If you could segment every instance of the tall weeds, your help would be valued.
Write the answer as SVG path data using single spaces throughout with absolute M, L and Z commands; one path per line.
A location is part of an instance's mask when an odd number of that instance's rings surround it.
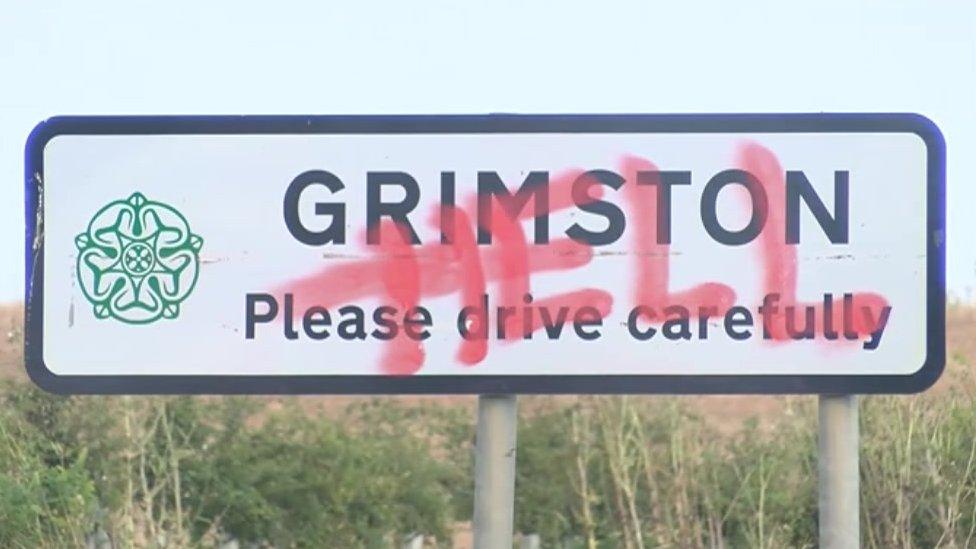
M 682 398 L 588 397 L 569 408 L 554 406 L 524 420 L 520 444 L 532 446 L 541 435 L 562 444 L 549 444 L 550 454 L 533 451 L 521 453 L 519 467 L 534 474 L 519 476 L 520 506 L 516 512 L 522 531 L 540 531 L 553 547 L 652 547 L 814 547 L 817 541 L 816 411 L 814 398 L 782 397 L 782 413 L 776 418 L 749 421 L 733 435 L 716 433 Z M 931 395 L 866 397 L 861 400 L 861 478 L 862 540 L 864 547 L 976 547 L 976 402 L 964 383 L 955 389 Z M 547 495 L 555 492 L 570 495 L 555 504 Z M 546 515 L 566 517 L 558 521 L 546 520 Z M 531 462 L 541 457 L 547 464 Z
M 428 544 L 450 545 L 452 523 L 470 520 L 473 427 L 471 415 L 464 408 L 403 406 L 379 399 L 351 407 L 340 417 L 323 418 L 287 402 L 284 406 L 257 399 L 139 398 L 65 398 L 49 396 L 19 383 L 0 392 L 0 547 L 68 547 L 107 537 L 118 547 L 212 547 L 229 538 L 270 546 L 392 547 L 414 532 L 428 535 Z M 814 398 L 783 397 L 776 415 L 747 421 L 735 432 L 722 431 L 696 413 L 697 400 L 683 398 L 585 397 L 573 400 L 526 399 L 520 419 L 515 519 L 520 532 L 541 534 L 544 547 L 637 549 L 663 547 L 739 548 L 814 547 L 817 541 L 816 414 Z M 976 547 L 976 402 L 971 384 L 959 382 L 927 395 L 861 398 L 861 476 L 862 542 L 865 547 Z

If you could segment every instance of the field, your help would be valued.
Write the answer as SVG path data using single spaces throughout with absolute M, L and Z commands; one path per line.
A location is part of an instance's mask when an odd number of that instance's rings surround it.
M 418 533 L 430 546 L 465 547 L 469 541 L 473 397 L 347 398 L 220 398 L 52 397 L 31 388 L 22 372 L 19 305 L 0 307 L 0 378 L 4 379 L 0 412 L 0 547 L 70 546 L 210 547 L 233 541 L 275 547 L 388 547 Z M 594 397 L 522 398 L 519 440 L 516 524 L 520 533 L 539 533 L 545 547 L 810 547 L 816 543 L 816 409 L 812 397 Z M 862 543 L 868 547 L 968 547 L 976 543 L 976 392 L 970 370 L 976 355 L 976 308 L 954 305 L 949 309 L 947 373 L 931 391 L 915 397 L 871 397 L 862 399 Z

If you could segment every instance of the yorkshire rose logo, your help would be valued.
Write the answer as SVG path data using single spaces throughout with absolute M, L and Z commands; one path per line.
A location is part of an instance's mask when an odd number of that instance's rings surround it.
M 98 211 L 90 221 L 86 232 L 78 235 L 74 241 L 78 249 L 77 276 L 84 295 L 92 305 L 95 316 L 100 319 L 111 318 L 127 324 L 147 324 L 163 318 L 173 319 L 178 317 L 181 303 L 190 295 L 196 283 L 199 270 L 199 252 L 203 242 L 201 237 L 192 233 L 185 217 L 170 205 L 149 200 L 140 193 L 134 193 L 128 199 L 113 201 Z

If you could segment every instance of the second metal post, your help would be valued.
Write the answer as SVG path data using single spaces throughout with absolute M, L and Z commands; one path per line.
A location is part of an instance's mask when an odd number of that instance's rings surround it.
M 819 531 L 820 547 L 830 549 L 851 549 L 859 547 L 860 538 L 859 527 L 859 425 L 858 398 L 854 395 L 820 395 L 819 400 Z
M 475 549 L 511 549 L 513 543 L 517 416 L 517 397 L 513 395 L 481 395 L 479 399 L 476 437 L 474 510 L 473 523 Z

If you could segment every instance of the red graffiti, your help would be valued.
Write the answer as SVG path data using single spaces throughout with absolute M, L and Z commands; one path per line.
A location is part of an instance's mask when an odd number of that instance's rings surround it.
M 621 174 L 628 182 L 624 187 L 626 201 L 630 210 L 628 218 L 635 224 L 633 253 L 636 265 L 634 296 L 635 305 L 661 309 L 676 305 L 688 308 L 693 317 L 697 317 L 702 308 L 711 308 L 711 315 L 723 315 L 735 302 L 735 292 L 726 285 L 718 283 L 705 283 L 677 293 L 670 293 L 669 286 L 670 264 L 670 245 L 658 243 L 657 214 L 657 195 L 655 186 L 635 184 L 638 171 L 659 171 L 652 162 L 633 156 L 625 156 L 621 163 Z
M 427 222 L 444 233 L 446 242 L 411 246 L 408 229 L 387 221 L 378 227 L 381 244 L 371 257 L 324 268 L 318 272 L 286 283 L 276 294 L 293 293 L 296 312 L 313 305 L 328 307 L 374 297 L 405 309 L 418 305 L 423 299 L 458 294 L 461 307 L 479 306 L 489 284 L 498 284 L 496 306 L 526 306 L 533 274 L 573 270 L 589 264 L 594 256 L 592 247 L 564 237 L 543 245 L 529 244 L 520 221 L 536 216 L 535 209 L 525 206 L 514 220 L 505 210 L 504 198 L 494 199 L 487 219 L 492 235 L 492 245 L 478 246 L 471 213 L 477 211 L 476 197 L 470 197 L 463 207 L 435 207 Z M 653 162 L 629 155 L 621 159 L 620 171 L 625 180 L 623 193 L 632 235 L 631 248 L 635 271 L 632 290 L 634 305 L 660 310 L 670 306 L 683 306 L 694 316 L 706 309 L 710 315 L 722 315 L 736 302 L 734 289 L 713 281 L 673 292 L 670 287 L 670 245 L 659 243 L 657 223 L 657 185 L 636 185 L 637 172 L 657 172 Z M 763 271 L 762 289 L 765 294 L 779 294 L 778 311 L 763 315 L 764 340 L 781 341 L 792 339 L 787 329 L 787 308 L 794 315 L 804 313 L 806 305 L 796 300 L 798 270 L 796 246 L 785 244 L 785 174 L 773 153 L 757 144 L 747 143 L 738 148 L 738 166 L 756 176 L 766 191 L 765 227 L 756 243 Z M 584 307 L 596 309 L 601 319 L 608 316 L 614 304 L 610 292 L 586 287 L 532 301 L 532 306 L 545 313 L 528 317 L 510 316 L 502 322 L 506 337 L 499 339 L 503 344 L 520 340 L 545 327 L 550 310 L 569 317 Z M 582 171 L 571 171 L 554 178 L 549 187 L 548 213 L 557 212 L 602 198 L 603 188 L 579 177 Z M 811 305 L 821 331 L 825 313 L 839 326 L 852 327 L 859 337 L 867 335 L 874 325 L 870 318 L 842 318 L 844 309 L 877 315 L 888 304 L 884 298 L 874 293 L 853 294 L 854 309 L 838 307 L 826 313 L 824 304 Z M 384 374 L 410 375 L 420 370 L 426 357 L 422 344 L 402 335 L 402 331 L 385 347 L 380 366 Z M 471 366 L 485 360 L 489 350 L 489 337 L 463 338 L 456 353 L 457 362 Z M 643 318 L 646 322 L 661 323 L 662 318 Z M 471 326 L 471 333 L 487 327 Z
M 416 255 L 410 243 L 409 229 L 388 221 L 371 230 L 379 230 L 380 253 L 386 258 L 380 269 L 380 277 L 387 296 L 397 306 L 402 310 L 407 310 L 419 304 L 420 296 L 420 271 Z M 419 369 L 424 362 L 425 354 L 421 343 L 401 335 L 391 340 L 386 349 L 382 362 L 385 371 L 390 374 L 410 374 Z
M 530 277 L 533 273 L 570 270 L 588 264 L 593 256 L 592 248 L 568 238 L 555 239 L 548 245 L 529 245 L 519 220 L 532 217 L 534 212 L 526 207 L 514 221 L 503 211 L 501 199 L 494 201 L 489 219 L 494 242 L 483 250 L 477 244 L 468 212 L 476 210 L 473 197 L 468 208 L 435 208 L 430 223 L 440 228 L 442 214 L 446 217 L 449 244 L 428 244 L 417 247 L 410 246 L 407 232 L 388 222 L 380 226 L 382 245 L 373 258 L 327 268 L 318 273 L 290 282 L 276 293 L 294 293 L 296 310 L 313 305 L 327 307 L 371 297 L 387 297 L 402 307 L 414 306 L 421 297 L 432 298 L 460 292 L 462 306 L 477 305 L 489 282 L 497 282 L 499 286 L 498 307 L 523 305 L 523 296 L 531 292 Z M 595 307 L 602 319 L 610 313 L 613 300 L 608 292 L 593 287 L 536 300 L 533 304 L 537 309 L 555 310 L 564 307 L 569 318 L 582 307 Z M 381 368 L 386 374 L 400 375 L 414 373 L 423 365 L 424 352 L 419 344 L 401 335 L 391 341 L 381 361 Z M 550 185 L 549 213 L 574 207 L 573 188 L 581 172 L 576 171 L 557 177 Z M 477 338 L 463 341 L 455 357 L 464 365 L 477 364 L 487 356 L 488 340 Z M 518 317 L 509 317 L 505 322 L 505 333 L 524 336 L 543 327 L 541 318 L 537 315 L 527 326 Z M 588 202 L 602 197 L 602 187 L 588 184 Z
M 777 312 L 764 315 L 764 331 L 773 341 L 785 341 L 791 339 L 786 327 L 788 317 L 785 309 L 790 306 L 794 317 L 803 314 L 808 307 L 815 311 L 812 325 L 820 327 L 815 333 L 823 335 L 825 307 L 822 303 L 810 304 L 797 302 L 798 256 L 796 246 L 785 244 L 785 213 L 786 190 L 783 170 L 775 154 L 757 143 L 747 142 L 741 145 L 737 153 L 737 161 L 740 167 L 756 176 L 765 189 L 767 197 L 767 209 L 759 214 L 766 217 L 766 224 L 758 240 L 758 250 L 764 270 L 763 283 L 763 295 L 778 294 L 780 298 Z M 850 326 L 858 338 L 868 335 L 875 325 L 866 315 L 871 314 L 876 320 L 888 303 L 884 297 L 873 293 L 858 293 L 853 295 L 853 307 L 830 307 L 831 326 Z M 864 314 L 847 319 L 843 318 L 844 311 L 860 311 Z M 807 323 L 792 317 L 789 322 L 794 325 Z

